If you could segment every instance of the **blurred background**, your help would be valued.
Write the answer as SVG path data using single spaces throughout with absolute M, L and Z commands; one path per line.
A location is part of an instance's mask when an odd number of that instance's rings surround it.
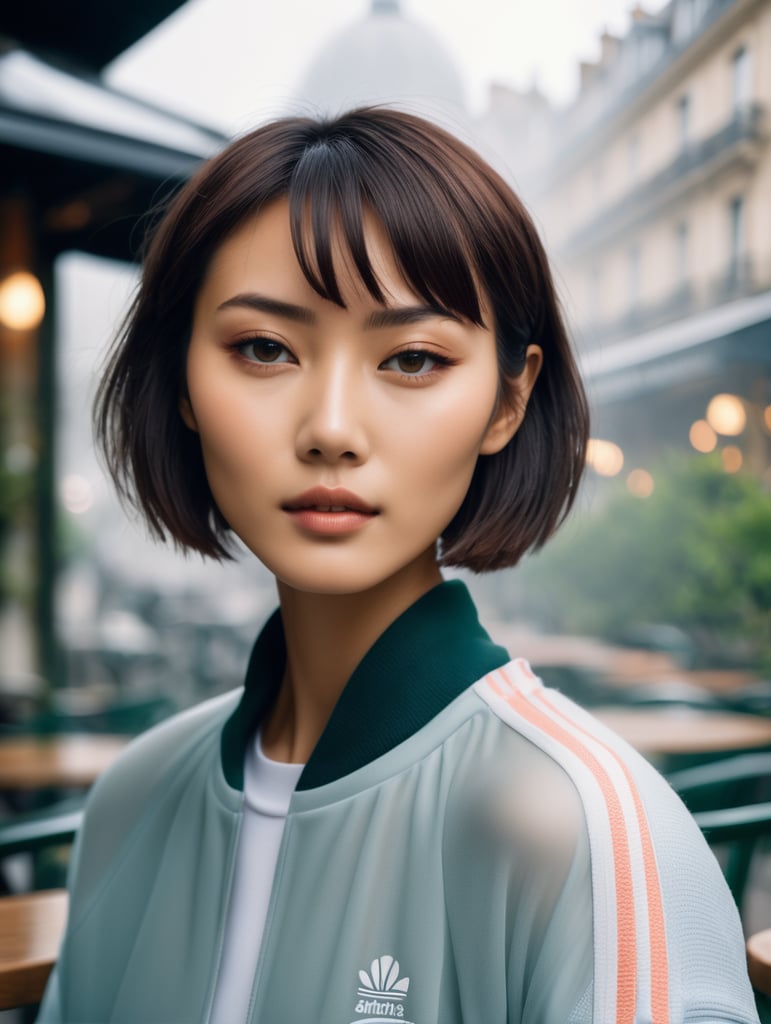
M 117 503 L 94 454 L 89 411 L 100 366 L 137 283 L 136 263 L 150 212 L 231 136 L 274 116 L 296 111 L 335 113 L 362 102 L 390 102 L 436 119 L 481 150 L 524 198 L 544 237 L 589 391 L 594 419 L 588 469 L 575 512 L 554 541 L 515 570 L 469 581 L 490 631 L 553 683 L 588 707 L 616 708 L 614 724 L 665 770 L 752 750 L 764 752 L 753 795 L 767 801 L 771 771 L 771 455 L 771 0 L 654 0 L 633 7 L 627 0 L 519 0 L 349 0 L 261 2 L 257 0 L 135 0 L 130 4 L 26 2 L 5 4 L 0 19 L 0 734 L 7 737 L 67 733 L 131 736 L 178 708 L 240 684 L 251 642 L 275 601 L 273 582 L 251 556 L 221 567 L 153 544 Z M 24 782 L 0 771 L 0 797 L 14 813 L 87 778 Z M 771 919 L 771 896 L 749 924 Z M 736 897 L 741 903 L 753 834 Z
M 524 197 L 544 236 L 593 402 L 593 437 L 579 509 L 555 541 L 517 570 L 470 582 L 493 630 L 563 686 L 580 671 L 605 682 L 685 684 L 733 698 L 742 691 L 762 705 L 771 667 L 771 148 L 771 5 L 761 0 L 670 0 L 632 8 L 626 0 L 547 0 L 536 6 L 489 0 L 472 5 L 421 0 L 338 0 L 322 5 L 266 5 L 250 0 L 146 0 L 119 11 L 85 0 L 63 6 L 38 1 L 6 6 L 0 25 L 0 711 L 11 719 L 36 701 L 97 709 L 114 700 L 164 696 L 179 706 L 239 683 L 250 641 L 275 600 L 271 581 L 251 557 L 223 568 L 151 543 L 118 505 L 94 455 L 89 411 L 101 361 L 130 300 L 147 213 L 232 135 L 274 115 L 300 110 L 335 112 L 364 101 L 389 101 L 434 117 L 480 148 Z

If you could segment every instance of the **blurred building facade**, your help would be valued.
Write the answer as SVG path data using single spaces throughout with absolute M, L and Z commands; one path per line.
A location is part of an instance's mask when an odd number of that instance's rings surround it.
M 589 385 L 596 439 L 610 443 L 591 452 L 597 469 L 608 474 L 642 468 L 636 479 L 643 490 L 651 484 L 645 471 L 665 448 L 720 450 L 728 472 L 746 466 L 767 474 L 771 455 L 771 0 L 672 0 L 654 14 L 637 5 L 626 36 L 602 35 L 598 61 L 582 64 L 579 95 L 567 109 L 554 109 L 536 87 L 523 92 L 494 84 L 486 113 L 474 119 L 464 106 L 462 74 L 430 30 L 410 20 L 397 0 L 373 0 L 369 12 L 322 48 L 300 84 L 298 100 L 330 115 L 360 103 L 384 101 L 431 116 L 479 146 L 525 198 L 543 231 Z
M 767 473 L 771 427 L 771 4 L 766 0 L 673 0 L 655 15 L 636 7 L 626 37 L 602 36 L 599 61 L 582 65 L 580 95 L 566 111 L 552 112 L 536 89 L 521 95 L 501 87 L 494 88 L 484 126 L 542 225 L 577 339 L 595 408 L 595 432 L 617 443 L 629 462 L 643 465 L 664 445 L 721 451 L 727 471 L 746 465 Z

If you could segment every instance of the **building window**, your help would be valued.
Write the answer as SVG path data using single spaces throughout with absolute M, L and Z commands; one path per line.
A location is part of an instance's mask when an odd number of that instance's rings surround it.
M 685 222 L 681 222 L 677 225 L 675 238 L 676 254 L 676 278 L 678 287 L 682 288 L 686 285 L 688 278 L 688 243 L 689 239 L 688 224 Z
M 691 129 L 691 99 L 689 94 L 685 94 L 677 101 L 677 126 L 678 140 L 680 148 L 684 148 L 689 144 Z
M 680 43 L 687 41 L 696 33 L 709 10 L 710 0 L 680 0 L 676 5 L 673 26 L 673 38 L 675 42 Z
M 745 204 L 743 196 L 734 196 L 729 203 L 729 273 L 732 280 L 738 283 L 743 267 L 745 244 Z
M 751 72 L 751 62 L 749 50 L 742 45 L 735 53 L 732 59 L 732 84 L 734 113 L 739 113 L 749 105 L 752 93 Z

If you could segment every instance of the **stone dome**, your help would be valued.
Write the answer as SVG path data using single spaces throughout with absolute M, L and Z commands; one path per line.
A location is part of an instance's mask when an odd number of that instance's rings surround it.
M 302 81 L 297 96 L 298 101 L 319 113 L 333 116 L 355 106 L 367 103 L 386 103 L 428 113 L 462 114 L 465 109 L 463 80 L 456 63 L 430 29 L 404 15 L 398 0 L 373 0 L 369 13 L 333 38 L 323 47 Z

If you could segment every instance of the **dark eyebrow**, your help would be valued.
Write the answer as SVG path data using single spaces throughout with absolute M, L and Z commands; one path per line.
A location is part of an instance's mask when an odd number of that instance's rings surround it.
M 305 307 L 254 293 L 242 293 L 226 300 L 218 306 L 218 310 L 236 307 L 244 307 L 271 314 L 296 322 L 307 324 L 314 323 L 316 319 L 315 314 Z
M 403 326 L 418 323 L 430 319 L 450 319 L 459 323 L 461 318 L 454 313 L 441 307 L 416 306 L 406 307 L 388 308 L 373 312 L 367 319 L 365 325 L 366 329 L 374 329 Z
M 240 293 L 222 302 L 217 310 L 244 307 L 271 314 L 299 323 L 310 324 L 316 322 L 316 315 L 306 307 L 254 293 Z M 438 306 L 411 306 L 405 307 L 387 308 L 373 312 L 365 322 L 365 329 L 375 329 L 404 326 L 432 319 L 450 319 L 459 323 L 461 318 L 451 311 Z

